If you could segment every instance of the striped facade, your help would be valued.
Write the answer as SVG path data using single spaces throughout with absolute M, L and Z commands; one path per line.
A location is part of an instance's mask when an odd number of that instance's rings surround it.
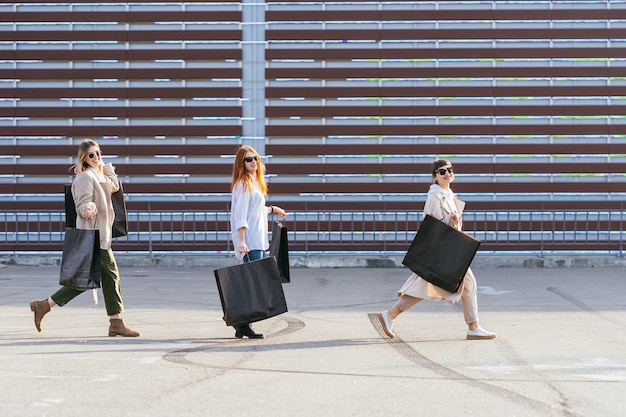
M 593 250 L 621 252 L 626 182 L 626 1 L 268 1 L 264 3 L 225 0 L 217 2 L 83 2 L 79 1 L 6 3 L 0 5 L 0 217 L 0 252 L 60 251 L 63 232 L 63 184 L 71 182 L 70 170 L 79 141 L 88 136 L 100 142 L 106 162 L 113 162 L 124 184 L 131 223 L 131 236 L 116 243 L 117 250 L 227 251 L 229 192 L 232 157 L 238 144 L 250 144 L 266 156 L 271 202 L 291 211 L 289 223 L 294 251 L 404 251 L 418 226 L 433 158 L 450 158 L 457 170 L 454 190 L 469 204 L 464 226 L 483 240 L 483 251 Z

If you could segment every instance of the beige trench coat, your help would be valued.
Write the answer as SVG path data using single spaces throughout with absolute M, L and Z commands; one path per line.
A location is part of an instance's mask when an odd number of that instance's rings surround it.
M 94 230 L 99 230 L 100 240 L 100 249 L 107 250 L 111 249 L 112 233 L 112 226 L 114 221 L 115 215 L 111 200 L 111 194 L 119 189 L 119 184 L 117 176 L 109 164 L 104 166 L 104 176 L 102 176 L 91 167 L 77 176 L 72 185 L 72 191 L 77 213 L 76 227 L 79 229 Z M 97 214 L 89 220 L 85 216 L 86 205 L 91 202 L 94 202 L 97 209 Z
M 442 300 L 454 303 L 460 301 L 465 286 L 476 286 L 476 282 L 471 269 L 468 269 L 463 281 L 456 293 L 450 293 L 426 281 L 414 273 L 410 276 L 398 292 L 398 296 L 407 295 L 417 298 L 435 300 Z M 451 222 L 450 214 L 455 208 L 461 217 L 465 204 L 464 202 L 456 198 L 452 201 L 442 193 L 430 193 L 424 207 L 424 216 L 429 215 L 441 220 L 458 230 L 462 230 L 462 220 L 455 222 Z M 472 287 L 467 289 L 473 290 Z

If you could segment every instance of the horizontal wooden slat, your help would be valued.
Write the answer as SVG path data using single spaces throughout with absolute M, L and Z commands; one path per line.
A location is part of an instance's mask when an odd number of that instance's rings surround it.
M 241 60 L 242 56 L 242 51 L 237 46 L 230 49 L 120 49 L 70 49 L 49 49 L 27 50 L 21 49 L 9 51 L 3 51 L 5 55 L 5 59 L 10 59 L 18 61 L 27 60 L 62 61 L 72 61 L 77 62 L 95 60 L 109 60 L 130 61 L 134 62 L 141 61 L 150 61 L 170 59 L 177 59 L 189 61 L 208 61 Z
M 444 105 L 422 106 L 379 106 L 375 105 L 367 106 L 271 106 L 266 108 L 266 116 L 274 118 L 288 118 L 292 117 L 311 118 L 356 117 L 383 117 L 452 116 L 597 116 L 620 115 L 626 114 L 626 105 L 597 105 L 591 106 L 582 104 L 578 105 L 545 105 L 541 106 L 533 105 Z
M 626 134 L 626 125 L 582 124 L 568 124 L 556 125 L 532 124 L 473 125 L 462 124 L 438 125 L 351 125 L 292 125 L 282 126 L 270 125 L 266 127 L 266 135 L 272 137 L 324 137 L 344 135 L 349 136 L 360 136 L 373 138 L 380 135 L 404 135 L 410 137 L 417 135 L 426 136 L 469 136 L 514 135 L 523 137 L 531 135 L 603 135 L 612 134 L 617 135 Z
M 24 69 L 14 70 L 0 69 L 0 79 L 45 80 L 76 80 L 111 79 L 134 80 L 169 79 L 173 80 L 192 79 L 202 79 L 209 80 L 214 78 L 225 79 L 237 79 L 241 77 L 241 68 L 131 68 L 127 69 L 121 68 L 67 69 L 48 68 L 50 69 Z
M 265 2 L 268 6 L 275 7 L 278 5 L 284 6 L 285 5 L 290 5 L 290 6 L 303 4 L 305 5 L 318 4 L 321 2 L 318 0 L 268 0 Z M 359 0 L 358 4 L 366 4 L 369 8 L 376 7 L 379 2 L 386 7 L 390 5 L 394 5 L 398 4 L 398 0 Z M 353 5 L 355 1 L 351 0 L 333 0 L 333 4 L 340 5 Z M 28 0 L 33 2 L 36 0 Z M 488 12 L 492 9 L 488 9 L 487 12 Z M 464 5 L 459 7 L 466 6 Z M 157 0 L 150 0 L 155 1 Z
M 342 22 L 357 21 L 460 21 L 511 20 L 569 20 L 626 19 L 626 13 L 620 9 L 603 10 L 599 9 L 537 10 L 530 9 L 492 10 L 308 10 L 267 10 L 265 19 L 270 22 L 317 21 L 338 21 Z M 200 10 L 180 11 L 101 11 L 95 12 L 78 11 L 68 12 L 59 11 L 45 12 L 38 11 L 24 12 L 6 12 L 0 17 L 0 21 L 9 22 L 115 22 L 134 23 L 157 22 L 176 22 L 180 21 L 199 22 L 240 21 L 242 16 L 240 11 L 226 11 L 220 10 L 204 11 Z
M 323 87 L 272 86 L 266 89 L 266 98 L 273 99 L 287 97 L 299 97 L 311 99 L 322 98 L 355 97 L 370 97 L 374 98 L 385 97 L 424 97 L 429 98 L 448 97 L 452 98 L 461 97 L 552 97 L 556 98 L 563 97 L 594 97 L 621 96 L 626 95 L 626 86 L 614 85 L 600 87 L 584 85 L 560 86 L 479 86 L 411 86 L 393 87 L 389 86 L 369 87 L 360 85 L 352 87 L 335 87 L 331 86 Z
M 292 157 L 356 155 L 373 156 L 398 155 L 412 156 L 433 155 L 543 155 L 565 156 L 574 155 L 626 155 L 626 142 L 601 144 L 591 143 L 511 143 L 490 144 L 465 142 L 450 144 L 418 143 L 412 144 L 383 144 L 363 143 L 356 147 L 352 144 L 267 144 L 265 153 L 274 157 Z M 234 155 L 239 145 L 215 143 L 209 144 L 164 144 L 157 141 L 149 144 L 132 144 L 128 145 L 112 144 L 103 141 L 99 144 L 105 155 L 130 156 L 176 155 L 185 156 L 218 155 Z M 41 145 L 0 145 L 0 155 L 43 156 Z M 74 156 L 78 150 L 76 145 L 59 144 L 45 147 L 45 156 Z M 269 160 L 269 165 L 275 163 Z
M 310 118 L 357 117 L 373 117 L 462 116 L 612 116 L 626 115 L 626 105 L 598 106 L 581 105 L 562 106 L 554 105 L 537 106 L 529 105 L 509 106 L 505 105 L 495 106 L 455 105 L 437 106 L 323 106 L 271 106 L 266 108 L 266 116 L 274 118 L 289 118 L 293 117 Z M 116 107 L 110 106 L 88 107 L 32 107 L 0 108 L 0 117 L 61 118 L 81 118 L 104 117 L 133 118 L 164 117 L 188 118 L 197 117 L 242 117 L 240 106 L 198 106 L 176 107 L 155 105 L 148 107 Z
M 216 97 L 229 98 L 238 98 L 242 96 L 242 89 L 239 87 L 231 87 L 217 86 L 208 88 L 207 87 L 153 88 L 142 88 L 138 87 L 124 88 L 110 87 L 112 88 L 83 88 L 75 87 L 70 89 L 66 88 L 0 88 L 0 98 L 6 98 L 30 99 L 79 98 L 110 98 L 129 99 L 150 98 L 173 99 L 212 98 Z
M 468 194 L 483 193 L 498 193 L 500 197 L 504 197 L 509 193 L 626 193 L 626 182 L 589 182 L 585 181 L 553 182 L 546 178 L 545 182 L 524 182 L 520 181 L 486 182 L 469 182 L 460 181 L 454 184 L 455 191 Z M 287 194 L 300 195 L 310 193 L 349 194 L 361 193 L 368 194 L 375 193 L 413 196 L 422 192 L 426 192 L 429 183 L 421 182 L 408 183 L 404 182 L 351 182 L 347 180 L 343 182 L 329 182 L 311 183 L 307 182 L 279 183 L 269 183 L 270 192 L 274 194 L 289 195 Z M 193 182 L 189 183 L 141 183 L 131 182 L 124 185 L 125 192 L 131 194 L 159 194 L 162 198 L 169 194 L 187 193 L 191 194 L 230 193 L 230 182 L 216 183 Z M 0 184 L 0 194 L 42 194 L 49 193 L 53 187 L 60 189 L 61 185 L 52 185 L 48 183 L 19 183 L 15 184 Z M 229 172 L 224 172 L 226 177 Z
M 563 87 L 547 86 L 533 87 L 535 86 L 521 87 L 509 86 L 497 87 L 396 87 L 267 87 L 266 98 L 273 99 L 288 97 L 299 97 L 311 99 L 347 97 L 379 98 L 392 97 L 424 97 L 428 98 L 449 97 L 576 97 L 617 97 L 626 95 L 626 86 L 613 85 L 599 88 L 594 86 L 567 86 Z M 242 97 L 242 89 L 238 87 L 182 88 L 116 88 L 106 88 L 0 88 L 0 98 L 38 99 L 61 98 L 117 98 L 124 99 L 147 98 L 185 98 L 222 97 Z
M 414 124 L 406 125 L 299 125 L 276 126 L 272 125 L 266 127 L 266 136 L 291 138 L 298 137 L 323 137 L 344 135 L 349 136 L 361 136 L 373 138 L 382 135 L 403 135 L 412 137 L 418 134 L 424 136 L 470 136 L 513 135 L 517 136 L 540 135 L 626 135 L 626 125 L 580 124 L 546 125 L 541 124 L 495 125 L 464 125 L 460 124 L 440 125 L 420 125 L 418 130 Z M 241 135 L 241 126 L 206 125 L 194 126 L 103 126 L 43 126 L 0 126 L 0 136 L 25 136 L 92 137 L 110 136 L 133 137 L 171 136 L 176 137 L 197 136 L 201 137 Z
M 200 10 L 178 11 L 174 10 L 162 11 L 128 11 L 124 10 L 116 11 L 110 11 L 98 10 L 93 12 L 87 11 L 45 11 L 13 12 L 3 12 L 0 16 L 0 22 L 109 22 L 132 23 L 161 22 L 179 22 L 183 21 L 196 22 L 240 21 L 242 12 L 237 10 L 230 11 L 226 10 L 216 10 L 206 11 Z
M 129 6 L 141 6 L 145 4 L 154 4 L 157 6 L 163 5 L 163 0 L 132 0 L 123 3 L 128 3 Z M 83 5 L 85 4 L 85 0 L 65 0 L 61 3 L 64 5 L 70 5 L 74 4 Z M 40 5 L 42 0 L 23 0 L 18 4 L 35 4 Z M 220 3 L 232 3 L 236 7 L 240 2 L 240 0 L 220 0 Z M 381 0 L 385 2 L 389 0 Z M 23 9 L 26 10 L 31 10 L 29 9 Z M 114 2 L 118 4 L 120 3 Z M 369 1 L 371 0 L 364 0 Z M 309 1 L 305 0 L 303 1 Z M 338 1 L 344 1 L 340 0 Z
M 131 156 L 180 155 L 178 156 L 229 155 L 234 155 L 239 145 L 224 144 L 220 143 L 204 144 L 164 144 L 157 141 L 149 144 L 137 145 L 130 145 L 110 144 L 105 141 L 100 141 L 99 144 L 104 155 Z M 41 156 L 76 156 L 78 149 L 78 145 L 70 145 L 60 144 L 58 145 L 46 145 L 43 153 L 41 145 L 0 145 L 0 155 Z
M 442 48 L 438 49 L 424 48 L 383 48 L 373 49 L 365 48 L 351 49 L 347 47 L 325 48 L 314 49 L 310 48 L 302 49 L 272 47 L 266 50 L 266 60 L 297 60 L 310 59 L 320 61 L 326 60 L 347 61 L 355 59 L 368 59 L 372 60 L 381 59 L 423 59 L 427 60 L 460 59 L 520 59 L 524 58 L 537 60 L 546 59 L 567 58 L 571 59 L 582 58 L 594 58 L 621 57 L 626 56 L 626 48 L 615 47 L 609 48 L 600 47 L 596 48 L 581 48 L 561 47 L 543 48 L 539 47 L 531 48 L 524 47 L 514 48 L 479 48 Z
M 191 40 L 202 41 L 206 40 L 217 41 L 238 41 L 242 40 L 241 30 L 236 30 L 220 28 L 213 28 L 205 26 L 203 30 L 109 30 L 38 30 L 32 31 L 28 30 L 12 31 L 0 31 L 0 41 L 22 42 L 43 41 L 79 41 L 83 42 L 90 41 L 148 42 L 155 41 L 174 41 Z
M 357 148 L 352 144 L 266 144 L 266 151 L 267 155 L 282 156 L 350 155 L 412 155 L 419 156 L 425 154 L 440 155 L 444 154 L 457 155 L 470 155 L 474 154 L 485 155 L 512 155 L 519 154 L 526 155 L 530 154 L 541 155 L 574 155 L 579 154 L 590 155 L 597 154 L 602 155 L 607 154 L 626 154 L 626 143 L 609 143 L 605 144 L 585 143 L 505 143 L 491 144 L 465 142 L 450 144 L 441 143 L 387 144 L 360 143 Z
M 309 174 L 410 174 L 430 172 L 430 164 L 382 163 L 363 164 L 359 163 L 342 163 L 308 164 L 304 167 L 300 164 L 294 163 L 274 164 L 268 165 L 270 172 L 276 174 L 298 174 L 304 171 Z M 457 173 L 479 174 L 483 173 L 498 174 L 504 174 L 515 173 L 520 174 L 531 173 L 546 174 L 547 164 L 543 162 L 537 163 L 517 163 L 501 162 L 499 163 L 454 163 Z M 608 165 L 599 165 L 595 163 L 588 163 L 572 162 L 568 163 L 554 162 L 549 164 L 548 173 L 598 173 L 613 172 L 617 173 L 626 172 L 626 163 L 615 162 Z
M 483 78 L 520 78 L 524 79 L 537 78 L 550 78 L 589 77 L 593 78 L 604 77 L 623 77 L 623 69 L 619 67 L 577 66 L 563 66 L 493 67 L 489 66 L 473 67 L 436 67 L 390 67 L 376 68 L 370 67 L 336 68 L 305 67 L 291 68 L 268 68 L 265 75 L 269 80 L 294 78 L 299 79 L 303 78 L 333 80 L 356 79 L 391 79 L 395 78 L 410 79 L 430 78 L 435 79 L 449 78 L 458 79 Z
M 171 118 L 214 117 L 241 117 L 241 109 L 238 105 L 228 106 L 189 106 L 185 107 L 179 106 L 160 106 L 156 105 L 148 107 L 117 107 L 109 106 L 87 107 L 24 107 L 6 108 L 0 107 L 0 117 L 19 117 L 42 118 L 81 118 L 104 117 L 131 118 Z
M 220 136 L 241 136 L 241 127 L 235 124 L 230 126 L 218 125 L 207 122 L 207 125 L 168 126 L 170 125 L 160 126 L 156 124 L 143 126 L 108 126 L 104 125 L 98 126 L 21 126 L 17 127 L 9 126 L 0 126 L 0 136 L 18 136 L 23 137 L 27 136 L 50 137 L 48 136 L 82 138 L 89 137 L 93 138 L 114 136 L 127 137 L 151 137 L 172 136 L 177 138 L 191 136 L 203 137 Z
M 521 163 L 504 162 L 500 163 L 455 163 L 456 173 L 479 174 L 523 174 L 532 173 L 541 174 L 576 173 L 603 174 L 608 172 L 617 173 L 626 172 L 626 162 L 614 162 L 609 165 L 601 165 L 594 163 L 568 162 L 569 163 L 553 162 L 548 165 L 544 162 L 536 163 L 527 162 Z M 286 175 L 335 174 L 405 174 L 426 173 L 430 172 L 430 164 L 421 163 L 409 164 L 403 162 L 391 163 L 309 163 L 304 166 L 300 163 L 276 163 L 268 164 L 268 173 Z M 216 174 L 230 174 L 232 167 L 232 160 L 221 164 L 189 163 L 184 164 L 180 163 L 144 164 L 136 163 L 128 164 L 116 163 L 116 173 L 125 175 L 182 174 L 180 173 L 205 175 Z M 52 169 L 56 170 L 56 166 L 36 164 L 0 165 L 0 174 L 10 174 L 49 175 Z M 66 165 L 59 165 L 59 169 L 65 169 Z
M 484 9 L 440 10 L 414 9 L 407 8 L 398 10 L 341 10 L 337 9 L 329 10 L 300 10 L 296 9 L 288 10 L 267 10 L 266 15 L 266 21 L 300 21 L 304 22 L 319 21 L 331 22 L 336 21 L 342 22 L 359 21 L 417 21 L 421 22 L 436 21 L 475 21 L 482 22 L 494 20 L 537 20 L 541 21 L 580 20 L 586 21 L 600 19 L 626 19 L 626 11 L 622 9 L 593 9 L 589 8 L 569 9 L 529 9 L 519 8 L 488 10 Z
M 291 40 L 309 41 L 322 40 L 343 40 L 347 39 L 372 41 L 411 40 L 482 40 L 493 39 L 524 40 L 595 39 L 604 39 L 619 38 L 624 29 L 612 28 L 551 28 L 495 29 L 489 27 L 477 29 L 388 29 L 384 30 L 374 29 L 355 29 L 351 30 L 331 29 L 318 30 L 297 28 L 292 30 L 267 29 L 265 38 L 270 41 Z

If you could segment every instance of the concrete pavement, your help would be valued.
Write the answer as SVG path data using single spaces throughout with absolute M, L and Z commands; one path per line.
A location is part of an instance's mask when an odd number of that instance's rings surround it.
M 541 269 L 473 267 L 479 286 L 480 325 L 499 334 L 497 339 L 489 341 L 465 341 L 465 327 L 460 307 L 432 301 L 423 301 L 397 319 L 394 329 L 399 338 L 387 340 L 370 314 L 389 308 L 408 273 L 405 268 L 370 268 L 292 269 L 292 283 L 284 285 L 289 312 L 253 325 L 267 336 L 262 340 L 234 339 L 234 330 L 225 325 L 211 267 L 179 268 L 121 266 L 126 323 L 142 333 L 140 338 L 107 338 L 108 322 L 102 300 L 94 306 L 90 294 L 84 294 L 63 308 L 56 307 L 44 318 L 42 334 L 35 330 L 28 302 L 46 297 L 58 288 L 58 266 L 9 265 L 0 269 L 0 416 L 83 416 L 316 416 L 511 416 L 622 417 L 626 399 L 626 276 L 622 268 Z

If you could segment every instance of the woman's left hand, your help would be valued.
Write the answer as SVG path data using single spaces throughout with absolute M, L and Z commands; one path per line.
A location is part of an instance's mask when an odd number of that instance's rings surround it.
M 287 217 L 287 215 L 288 215 L 286 211 L 280 207 L 276 206 L 272 206 L 273 208 L 273 213 L 283 218 Z
M 108 164 L 103 164 L 103 172 L 106 174 L 115 174 L 115 166 L 111 163 L 106 163 Z

